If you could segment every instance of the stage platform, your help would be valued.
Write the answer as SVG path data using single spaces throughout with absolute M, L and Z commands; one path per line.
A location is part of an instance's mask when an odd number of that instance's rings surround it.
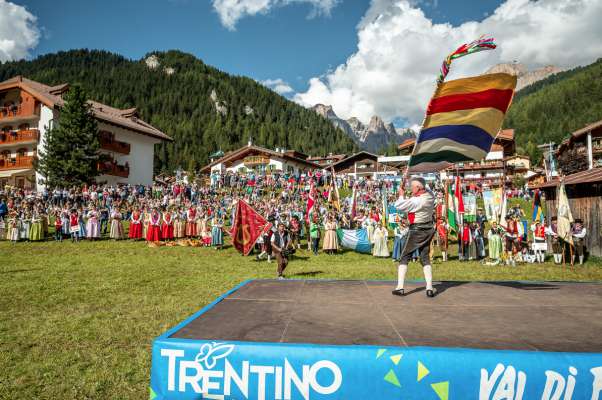
M 585 283 L 477 282 L 443 282 L 435 284 L 439 294 L 434 298 L 426 298 L 422 283 L 408 283 L 405 297 L 391 296 L 392 282 L 291 280 L 258 280 L 243 283 L 154 341 L 150 397 L 158 399 L 182 398 L 235 399 L 507 399 L 544 399 L 573 391 L 572 399 L 591 399 L 598 389 L 602 395 L 602 285 Z

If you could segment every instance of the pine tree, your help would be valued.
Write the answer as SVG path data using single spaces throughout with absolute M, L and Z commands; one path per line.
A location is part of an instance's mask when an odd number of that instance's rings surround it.
M 65 103 L 60 112 L 59 122 L 46 135 L 46 142 L 44 148 L 40 153 L 35 168 L 43 177 L 40 182 L 50 188 L 78 186 L 93 183 L 95 178 L 99 173 L 98 167 L 99 153 L 98 128 L 85 92 L 79 85 L 73 85 L 65 96 Z

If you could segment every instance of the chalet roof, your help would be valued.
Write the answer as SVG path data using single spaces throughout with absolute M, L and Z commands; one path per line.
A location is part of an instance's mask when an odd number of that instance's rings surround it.
M 227 153 L 222 157 L 216 160 L 202 168 L 200 172 L 204 173 L 209 172 L 213 166 L 222 163 L 240 159 L 251 153 L 262 153 L 271 157 L 276 157 L 287 160 L 292 161 L 314 168 L 320 168 L 318 164 L 304 159 L 293 156 L 290 152 L 278 152 L 254 145 L 249 145 Z
M 581 184 L 602 182 L 602 166 L 597 168 L 590 169 L 578 172 L 564 177 L 564 183 L 567 185 L 572 185 Z M 550 188 L 558 186 L 561 181 L 557 178 L 555 179 L 544 183 L 535 187 L 536 188 Z
M 367 158 L 373 159 L 374 161 L 378 161 L 378 156 L 366 151 L 360 151 L 345 158 L 331 165 L 334 167 L 338 167 L 336 166 L 341 165 L 354 159 Z
M 591 124 L 589 124 L 582 128 L 570 134 L 570 136 L 562 141 L 558 147 L 555 153 L 559 154 L 569 145 L 588 133 L 594 130 L 602 128 L 602 120 Z
M 143 120 L 137 118 L 137 112 L 136 108 L 121 110 L 95 101 L 89 100 L 94 116 L 99 120 L 128 129 L 132 130 L 138 133 L 164 140 L 172 141 L 172 138 Z M 69 87 L 67 83 L 53 86 L 49 86 L 20 76 L 16 76 L 0 83 L 0 90 L 3 90 L 17 87 L 26 91 L 48 107 L 53 108 L 60 108 L 64 105 L 64 101 L 60 95 L 66 91 Z
M 347 156 L 344 154 L 330 154 L 326 156 L 311 156 L 306 159 L 309 161 L 314 161 L 323 160 L 334 159 L 339 160 L 344 158 Z
M 408 139 L 406 140 L 398 146 L 398 149 L 401 150 L 412 147 L 415 144 L 416 140 L 414 139 Z
M 502 140 L 506 140 L 510 141 L 514 140 L 514 137 L 515 133 L 514 129 L 503 129 L 505 130 L 500 130 L 497 136 L 496 135 L 496 139 Z

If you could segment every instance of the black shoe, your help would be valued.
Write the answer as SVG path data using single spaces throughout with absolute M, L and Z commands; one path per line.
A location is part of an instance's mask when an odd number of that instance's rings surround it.
M 404 296 L 404 289 L 396 289 L 392 291 L 392 294 L 398 296 Z
M 433 290 L 426 290 L 426 293 L 427 297 L 431 298 L 435 297 L 435 291 Z

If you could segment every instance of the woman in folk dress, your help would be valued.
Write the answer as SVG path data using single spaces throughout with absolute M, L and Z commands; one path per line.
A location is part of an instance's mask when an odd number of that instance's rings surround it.
M 149 209 L 145 207 L 142 218 L 143 223 L 142 224 L 142 228 L 143 238 L 147 239 L 150 223 L 151 213 Z
M 146 240 L 150 242 L 156 242 L 161 240 L 161 232 L 160 228 L 161 222 L 161 215 L 155 208 L 149 215 L 150 217 L 149 226 L 147 232 Z
M 100 231 L 99 214 L 95 206 L 87 214 L 88 219 L 86 225 L 86 237 L 90 240 L 94 240 L 100 238 Z
M 17 215 L 16 211 L 12 210 L 10 214 L 8 221 L 7 234 L 7 239 L 15 243 L 20 240 L 20 220 Z
M 129 230 L 129 238 L 137 240 L 142 238 L 142 221 L 143 217 L 141 212 L 138 207 L 131 215 L 130 219 Z
M 196 211 L 197 218 L 196 219 L 196 233 L 198 237 L 201 237 L 202 230 L 204 222 L 206 225 L 206 221 L 203 221 L 204 214 L 201 208 L 199 206 Z
M 211 240 L 211 244 L 217 248 L 215 249 L 222 249 L 223 245 L 223 220 L 216 214 L 212 221 Z
M 118 208 L 114 207 L 110 215 L 110 239 L 120 240 L 124 238 L 124 229 L 122 223 L 122 214 Z
M 323 249 L 327 254 L 331 254 L 335 253 L 338 249 L 338 238 L 336 233 L 337 225 L 332 214 L 329 214 L 327 220 L 325 224 L 325 232 L 323 242 Z
M 181 210 L 177 210 L 174 214 L 175 219 L 174 224 L 174 236 L 176 239 L 180 239 L 185 237 L 186 232 L 186 228 L 185 213 Z
M 488 233 L 488 241 L 489 257 L 496 265 L 501 261 L 503 250 L 502 236 L 504 232 L 502 228 L 498 227 L 497 222 L 493 221 L 491 225 L 491 228 Z
M 197 236 L 196 225 L 196 209 L 191 206 L 190 206 L 186 214 L 186 236 L 190 238 Z
M 387 229 L 379 224 L 375 228 L 373 236 L 373 244 L 374 244 L 372 252 L 373 256 L 378 257 L 389 257 L 390 255 L 388 248 L 387 242 L 388 234 Z
M 173 214 L 168 210 L 163 213 L 162 220 L 161 231 L 161 235 L 164 240 L 169 241 L 174 239 L 174 227 Z
M 31 216 L 28 211 L 24 214 L 23 214 L 21 218 L 20 217 L 21 222 L 19 226 L 19 238 L 22 240 L 29 240 L 29 232 L 31 224 Z
M 30 227 L 29 232 L 29 237 L 30 241 L 41 241 L 44 239 L 43 228 L 43 224 L 41 215 L 35 210 L 32 215 Z

